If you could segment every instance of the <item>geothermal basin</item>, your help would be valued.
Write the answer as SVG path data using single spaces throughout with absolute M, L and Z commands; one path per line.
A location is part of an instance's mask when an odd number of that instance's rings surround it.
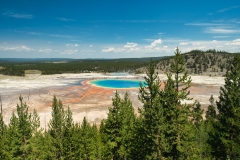
M 3 117 L 6 124 L 9 123 L 12 113 L 16 111 L 16 106 L 19 102 L 19 96 L 21 95 L 28 106 L 30 113 L 35 108 L 39 114 L 41 127 L 48 128 L 47 124 L 51 118 L 51 110 L 52 100 L 54 95 L 60 100 L 62 101 L 65 108 L 69 106 L 73 114 L 73 120 L 76 122 L 82 122 L 84 115 L 90 123 L 100 124 L 102 119 L 107 118 L 108 108 L 112 106 L 112 98 L 117 90 L 122 97 L 127 91 L 131 100 L 136 113 L 137 114 L 137 108 L 142 107 L 142 103 L 138 99 L 138 95 L 139 91 L 138 87 L 134 87 L 126 88 L 128 87 L 118 88 L 113 86 L 109 87 L 99 86 L 93 83 L 97 81 L 114 79 L 115 80 L 134 82 L 139 86 L 139 82 L 143 80 L 144 74 L 140 75 L 109 75 L 98 73 L 87 73 L 83 74 L 69 74 L 47 75 L 25 77 L 5 76 L 0 74 L 0 93 L 2 101 L 3 113 Z M 204 109 L 206 109 L 211 95 L 217 100 L 219 93 L 220 86 L 223 86 L 224 82 L 224 77 L 194 76 L 192 76 L 192 85 L 190 89 L 190 95 L 193 99 L 199 101 Z M 159 77 L 161 81 L 166 80 L 166 74 L 160 74 Z M 189 104 L 193 102 L 185 102 Z

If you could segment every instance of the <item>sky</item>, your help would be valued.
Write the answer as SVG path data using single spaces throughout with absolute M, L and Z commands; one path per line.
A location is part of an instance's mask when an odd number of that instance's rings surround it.
M 185 0 L 139 0 L 0 0 L 0 58 L 72 58 L 76 59 L 95 58 L 126 58 L 157 57 L 174 55 L 174 52 L 177 46 L 182 53 L 197 49 L 204 51 L 210 49 L 222 50 L 230 52 L 240 52 L 240 0 Z

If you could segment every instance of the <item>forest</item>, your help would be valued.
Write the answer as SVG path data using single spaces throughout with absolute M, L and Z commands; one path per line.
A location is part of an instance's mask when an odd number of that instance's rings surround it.
M 6 75 L 17 76 L 24 76 L 24 71 L 27 70 L 39 70 L 41 71 L 43 75 L 54 74 L 71 73 L 75 73 L 98 72 L 104 73 L 119 72 L 132 72 L 134 73 L 136 69 L 142 67 L 142 66 L 146 66 L 151 58 L 127 58 L 125 59 L 86 59 L 78 60 L 68 59 L 64 61 L 56 59 L 56 61 L 55 62 L 48 60 L 42 60 L 40 59 L 39 61 L 35 60 L 16 60 L 0 62 L 0 74 Z M 158 60 L 163 58 L 165 57 L 155 57 L 154 60 Z
M 100 126 L 91 125 L 85 117 L 81 123 L 73 121 L 72 114 L 70 108 L 64 108 L 61 101 L 54 95 L 52 103 L 52 117 L 45 129 L 39 128 L 40 124 L 39 117 L 37 111 L 30 113 L 27 105 L 21 96 L 19 98 L 19 103 L 16 107 L 16 113 L 13 113 L 8 125 L 4 124 L 2 113 L 0 115 L 0 159 L 6 160 L 13 159 L 43 159 L 50 160 L 73 159 L 94 160 L 98 159 L 121 160 L 147 160 L 164 160 L 168 159 L 173 160 L 190 160 L 194 159 L 198 160 L 227 159 L 240 159 L 240 69 L 240 56 L 236 54 L 233 59 L 231 65 L 226 73 L 225 84 L 220 89 L 219 100 L 215 101 L 212 96 L 209 97 L 210 104 L 203 118 L 203 110 L 200 103 L 196 101 L 192 104 L 183 103 L 184 100 L 191 100 L 189 89 L 191 86 L 191 77 L 185 67 L 185 59 L 177 47 L 168 73 L 167 71 L 167 80 L 163 81 L 159 79 L 156 71 L 157 63 L 152 60 L 148 63 L 145 79 L 146 86 L 140 83 L 138 99 L 142 102 L 143 106 L 138 109 L 138 115 L 135 114 L 131 101 L 127 93 L 122 98 L 117 91 L 112 100 L 112 105 L 109 109 L 108 117 L 101 122 Z M 161 84 L 165 87 L 160 89 Z

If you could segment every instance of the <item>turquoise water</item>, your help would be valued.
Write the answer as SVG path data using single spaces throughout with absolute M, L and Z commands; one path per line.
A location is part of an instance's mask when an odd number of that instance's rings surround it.
M 134 80 L 118 79 L 100 79 L 98 80 L 94 80 L 90 81 L 90 85 L 91 84 L 95 85 L 99 87 L 112 88 L 117 88 L 121 89 L 126 88 L 139 88 L 140 84 L 139 86 L 139 83 L 144 81 L 139 80 Z

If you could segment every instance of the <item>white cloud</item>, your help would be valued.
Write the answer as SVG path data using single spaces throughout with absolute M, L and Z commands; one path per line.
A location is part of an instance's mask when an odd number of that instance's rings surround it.
M 213 38 L 226 38 L 230 36 L 228 36 L 213 36 Z
M 77 47 L 79 45 L 77 44 L 66 44 L 66 46 L 73 46 Z
M 183 42 L 179 43 L 179 45 L 188 45 L 188 43 L 186 42 Z
M 232 29 L 218 28 L 212 28 L 210 27 L 206 29 L 205 32 L 207 33 L 222 34 L 227 34 L 240 33 L 240 30 L 238 29 Z
M 21 14 L 8 11 L 8 12 L 3 13 L 4 16 L 7 16 L 15 18 L 28 19 L 32 19 L 33 17 L 33 15 L 27 14 Z
M 156 40 L 150 44 L 152 45 L 150 46 L 156 47 L 154 46 L 158 46 L 157 45 L 162 43 L 162 40 L 160 39 Z
M 155 47 L 163 42 L 162 41 L 161 39 L 156 39 L 158 40 L 154 40 L 151 44 L 152 45 L 146 46 L 144 47 L 148 48 L 152 48 Z
M 28 32 L 28 34 L 42 36 L 40 35 L 44 35 L 44 33 L 32 32 Z
M 139 51 L 141 49 L 137 48 L 130 48 L 129 52 L 130 51 Z
M 133 48 L 137 46 L 139 44 L 131 42 L 127 42 L 127 44 L 123 47 L 126 48 Z
M 156 39 L 143 39 L 143 41 L 150 42 L 154 41 Z
M 234 46 L 239 45 L 240 47 L 240 39 L 235 39 L 237 40 L 234 40 L 231 42 L 226 43 L 225 45 L 230 46 Z
M 77 52 L 79 50 L 66 50 L 62 52 L 60 53 L 62 54 L 73 54 Z
M 61 38 L 74 38 L 74 36 L 65 35 L 53 34 L 44 33 L 34 32 L 28 32 L 28 34 L 40 36 L 47 36 Z
M 34 51 L 34 49 L 29 48 L 24 45 L 20 47 L 1 47 L 1 50 L 10 51 L 15 51 L 19 52 L 24 51 Z
M 91 50 L 81 50 L 82 53 L 95 53 L 97 51 Z
M 240 42 L 240 37 L 239 39 L 231 40 L 232 41 L 227 40 L 223 40 L 219 39 L 215 40 L 214 39 L 210 40 L 201 40 L 195 41 L 197 40 L 179 39 L 172 39 L 154 40 L 147 46 L 143 44 L 138 44 L 137 47 L 132 47 L 130 46 L 134 46 L 135 42 L 129 42 L 124 45 L 121 48 L 121 45 L 116 45 L 102 50 L 103 53 L 109 52 L 120 53 L 119 56 L 124 56 L 124 54 L 127 54 L 128 56 L 137 57 L 158 56 L 162 56 L 173 55 L 176 48 L 178 46 L 182 53 L 188 52 L 192 50 L 196 50 L 197 49 L 205 51 L 209 49 L 224 50 L 230 52 L 239 52 Z
M 233 6 L 231 7 L 222 9 L 217 12 L 225 12 L 229 10 L 239 8 L 240 6 Z
M 38 52 L 43 53 L 48 53 L 52 52 L 52 49 L 39 49 Z
M 102 51 L 103 53 L 114 52 L 116 50 L 112 47 L 111 47 L 107 49 L 103 49 Z
M 186 23 L 185 25 L 199 26 L 220 26 L 221 24 L 221 26 L 225 24 L 215 23 L 206 23 L 196 22 L 194 23 Z
M 93 45 L 88 46 L 91 47 L 93 47 Z
M 30 51 L 33 50 L 25 46 L 22 46 L 21 49 L 25 51 Z
M 73 38 L 73 36 L 64 35 L 54 34 L 45 34 L 52 37 L 63 38 Z

